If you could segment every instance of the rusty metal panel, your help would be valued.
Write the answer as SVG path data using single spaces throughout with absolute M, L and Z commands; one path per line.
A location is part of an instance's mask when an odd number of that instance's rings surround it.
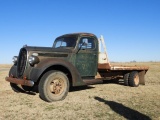
M 111 66 L 111 70 L 148 70 L 149 68 L 150 67 L 142 66 Z
M 34 84 L 34 82 L 29 80 L 19 79 L 10 77 L 6 77 L 5 80 L 9 82 L 22 85 L 29 86 L 33 86 Z
M 114 70 L 112 71 L 119 70 L 130 70 L 128 71 L 133 70 L 138 70 L 139 71 L 140 70 L 145 70 L 146 71 L 150 68 L 147 66 L 138 66 L 134 65 L 136 66 L 132 66 L 118 65 L 110 65 L 110 63 L 99 63 L 98 66 L 98 70 Z
M 102 64 L 98 64 L 98 69 L 106 70 L 110 70 L 111 68 L 110 64 L 109 63 L 106 63 Z
M 103 70 L 147 70 L 150 68 L 146 66 L 121 66 L 123 65 L 115 66 L 111 65 L 111 67 L 109 63 L 105 63 L 103 64 L 98 64 L 98 69 Z
M 98 84 L 103 83 L 103 79 L 85 79 L 82 81 L 88 85 Z

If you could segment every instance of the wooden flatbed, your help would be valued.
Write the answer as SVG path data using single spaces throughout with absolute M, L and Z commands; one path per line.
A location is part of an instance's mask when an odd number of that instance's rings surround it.
M 133 66 L 117 65 L 112 65 L 109 63 L 105 63 L 101 64 L 98 64 L 98 73 L 96 77 L 96 79 L 102 79 L 109 78 L 113 79 L 118 78 L 124 79 L 124 81 L 125 85 L 129 85 L 129 79 L 130 79 L 129 77 L 133 74 L 137 73 L 138 75 L 137 81 L 138 80 L 137 86 L 138 85 L 140 84 L 145 85 L 145 75 L 149 68 L 150 67 L 144 66 L 135 66 L 137 65 Z M 136 81 L 136 78 L 135 79 Z
M 140 71 L 143 70 L 147 71 L 149 68 L 150 67 L 144 66 L 136 66 L 138 65 L 132 66 L 118 65 L 110 65 L 110 63 L 105 63 L 101 64 L 98 64 L 98 70 L 106 70 L 104 71 L 109 70 L 125 70 L 123 71 L 128 70 L 136 70 Z

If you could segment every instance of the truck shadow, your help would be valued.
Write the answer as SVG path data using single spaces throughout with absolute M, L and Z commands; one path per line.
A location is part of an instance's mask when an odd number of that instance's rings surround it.
M 94 85 L 103 84 L 113 84 L 124 85 L 124 80 L 122 79 L 111 79 L 109 80 L 103 80 L 102 83 L 98 83 Z M 69 92 L 74 92 L 88 89 L 94 89 L 95 87 L 88 85 L 84 86 L 80 86 L 72 87 L 71 86 Z
M 34 90 L 28 91 L 24 91 L 23 89 L 22 93 L 30 95 L 36 95 L 36 93 L 38 93 L 36 89 L 36 91 Z
M 103 80 L 103 84 L 111 84 L 114 83 L 112 84 L 124 85 L 124 80 L 122 79 L 111 79 L 109 80 Z
M 80 91 L 88 89 L 92 89 L 96 87 L 88 86 L 90 85 L 86 86 L 80 86 L 74 87 L 70 87 L 69 92 L 73 92 Z M 39 93 L 38 88 L 38 86 L 36 86 L 30 91 L 25 91 L 22 89 L 19 90 L 19 92 L 30 95 L 36 95 L 36 93 Z
M 70 88 L 69 92 L 73 92 L 80 91 L 88 89 L 91 89 L 96 88 L 88 85 L 87 86 L 83 86 L 71 87 Z
M 108 101 L 103 99 L 99 97 L 95 97 L 95 101 L 96 100 L 100 102 L 102 102 L 107 105 L 115 112 L 120 115 L 129 120 L 151 120 L 151 118 L 137 111 L 127 107 L 122 104 L 112 101 Z
M 36 85 L 32 90 L 28 91 L 26 91 L 21 87 L 16 87 L 17 92 L 26 94 L 31 95 L 36 95 L 37 92 L 38 94 L 38 87 Z
M 124 85 L 124 80 L 122 79 L 112 79 L 108 80 L 103 80 L 102 82 L 94 84 L 92 85 L 106 84 L 113 84 Z M 70 92 L 74 92 L 88 89 L 92 89 L 96 88 L 91 85 L 93 84 L 90 85 L 82 86 L 70 87 L 69 93 Z
M 84 86 L 82 86 L 70 87 L 69 92 L 73 92 L 80 91 L 88 89 L 94 89 L 95 87 L 88 85 Z M 101 83 L 99 83 L 96 85 L 101 84 L 115 84 L 124 85 L 124 84 L 123 80 L 119 79 L 113 79 L 109 80 L 103 80 L 103 82 Z M 38 85 L 37 85 L 30 91 L 24 91 L 23 89 L 19 90 L 19 92 L 24 93 L 30 95 L 36 95 L 36 93 L 39 93 L 38 89 Z

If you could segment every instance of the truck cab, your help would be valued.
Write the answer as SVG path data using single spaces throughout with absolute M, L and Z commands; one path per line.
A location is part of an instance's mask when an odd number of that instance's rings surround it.
M 80 33 L 78 34 L 70 34 L 61 36 L 56 39 L 53 45 L 53 48 L 58 49 L 71 49 L 72 51 L 71 55 L 68 57 L 68 61 L 71 62 L 78 71 L 82 78 L 89 77 L 94 77 L 97 73 L 97 68 L 98 62 L 97 64 L 98 58 L 98 41 L 95 35 L 87 33 Z

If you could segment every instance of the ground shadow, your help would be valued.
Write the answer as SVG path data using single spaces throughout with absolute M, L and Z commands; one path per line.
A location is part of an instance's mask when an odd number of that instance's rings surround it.
M 86 86 L 82 86 L 70 87 L 69 93 L 70 92 L 74 92 L 88 89 L 91 89 L 96 88 L 88 85 Z
M 37 94 L 33 91 L 26 91 L 22 90 L 21 93 L 22 93 L 30 95 L 35 95 Z
M 37 84 L 36 86 L 32 87 L 34 88 L 29 91 L 25 91 L 22 87 L 17 86 L 17 88 L 15 89 L 19 90 L 17 92 L 26 94 L 31 95 L 36 95 L 36 93 L 39 93 L 38 86 Z M 70 87 L 69 92 L 74 92 L 88 89 L 92 89 L 96 87 L 88 86 L 90 85 L 86 86 L 82 86 Z
M 36 95 L 36 93 L 35 92 L 27 91 L 26 90 L 25 94 L 32 95 Z
M 14 89 L 12 88 L 14 91 L 18 93 L 22 93 L 30 95 L 36 95 L 38 89 L 36 88 L 38 87 L 35 87 L 29 91 L 25 91 L 22 87 L 18 86 L 14 86 Z
M 36 95 L 36 93 L 32 91 L 26 91 L 22 90 L 17 92 L 18 93 L 22 93 L 30 95 Z
M 111 83 L 115 84 L 124 85 L 124 80 L 122 79 L 111 79 L 109 80 L 103 80 L 103 84 L 113 84 Z
M 99 97 L 96 97 L 94 98 L 100 102 L 102 102 L 109 106 L 112 110 L 125 118 L 129 120 L 151 120 L 151 118 L 137 111 L 127 107 L 122 104 L 112 101 L 108 101 L 103 99 Z

